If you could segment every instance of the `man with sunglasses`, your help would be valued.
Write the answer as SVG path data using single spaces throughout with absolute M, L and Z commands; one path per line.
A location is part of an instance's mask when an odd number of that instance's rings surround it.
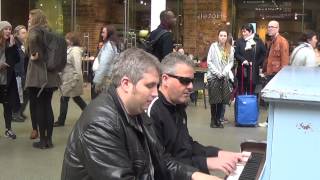
M 158 93 L 158 98 L 152 102 L 148 109 L 148 115 L 151 116 L 154 122 L 156 133 L 166 152 L 169 153 L 178 160 L 186 164 L 196 167 L 202 172 L 209 174 L 209 170 L 220 170 L 227 174 L 229 174 L 234 171 L 236 167 L 236 163 L 243 159 L 240 153 L 236 153 L 223 151 L 216 147 L 208 146 L 204 146 L 193 140 L 188 131 L 187 124 L 187 115 L 185 109 L 191 93 L 193 89 L 194 74 L 193 61 L 188 57 L 179 53 L 171 53 L 162 60 L 162 73 L 160 85 Z

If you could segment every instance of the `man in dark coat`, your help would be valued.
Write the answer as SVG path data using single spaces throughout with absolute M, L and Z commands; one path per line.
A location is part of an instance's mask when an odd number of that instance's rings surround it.
M 237 68 L 237 73 L 236 75 L 238 83 L 238 93 L 250 93 L 250 66 L 252 66 L 252 85 L 251 89 L 253 94 L 255 87 L 259 82 L 259 69 L 262 68 L 264 60 L 266 56 L 266 50 L 265 46 L 263 42 L 254 32 L 252 24 L 246 24 L 241 27 L 242 36 L 244 36 L 236 41 L 235 54 L 235 58 L 237 62 L 238 67 Z M 243 73 L 244 77 L 243 92 L 242 91 L 242 65 L 244 65 L 244 71 Z
M 153 47 L 153 51 L 152 54 L 156 56 L 160 61 L 168 54 L 173 51 L 173 37 L 172 32 L 171 32 L 174 27 L 176 23 L 176 18 L 173 12 L 169 10 L 165 10 L 160 13 L 160 19 L 161 23 L 158 27 L 158 28 L 151 32 L 149 39 L 151 41 L 156 39 L 159 34 L 159 33 L 163 33 L 161 37 L 156 41 Z
M 186 103 L 188 102 L 190 93 L 192 92 L 194 76 L 193 61 L 188 57 L 179 53 L 171 53 L 164 58 L 162 62 L 162 70 L 161 83 L 159 89 L 159 98 L 155 100 L 149 108 L 148 113 L 154 121 L 156 133 L 166 152 L 169 153 L 179 161 L 197 168 L 202 172 L 207 173 L 211 170 L 220 170 L 226 174 L 229 174 L 234 171 L 236 167 L 236 163 L 242 160 L 242 155 L 239 153 L 228 152 L 212 146 L 204 146 L 196 141 L 194 141 L 188 131 L 187 124 Z
M 219 178 L 201 173 L 195 168 L 181 164 L 173 160 L 169 155 L 165 155 L 162 147 L 159 143 L 156 137 L 151 120 L 146 116 L 144 112 L 152 101 L 157 95 L 157 85 L 159 81 L 159 63 L 155 57 L 141 50 L 135 48 L 126 50 L 118 56 L 113 71 L 112 82 L 108 90 L 102 93 L 90 104 L 86 108 L 72 131 L 68 141 L 64 157 L 61 180 L 98 180 L 106 179 L 119 180 L 128 179 L 151 180 L 166 180 L 175 179 L 179 180 L 190 179 L 206 179 L 211 180 Z

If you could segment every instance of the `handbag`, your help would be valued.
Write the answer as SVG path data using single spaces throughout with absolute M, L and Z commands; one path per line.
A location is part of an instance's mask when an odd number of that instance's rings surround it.
M 97 56 L 94 60 L 92 67 L 92 71 L 95 72 L 99 67 L 100 62 L 99 64 L 99 58 L 98 57 L 100 56 Z

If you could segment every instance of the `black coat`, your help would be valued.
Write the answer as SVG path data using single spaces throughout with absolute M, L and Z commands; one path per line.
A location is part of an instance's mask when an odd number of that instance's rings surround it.
M 126 114 L 117 94 L 115 87 L 110 86 L 109 90 L 101 94 L 90 104 L 87 107 L 76 124 L 69 138 L 64 157 L 61 180 L 105 180 L 128 179 L 151 180 L 157 179 L 161 180 L 174 179 L 191 179 L 191 176 L 197 169 L 183 165 L 173 160 L 167 155 L 162 154 L 164 151 L 158 142 L 153 127 L 152 122 L 144 113 L 134 118 Z M 152 168 L 155 172 L 155 176 L 152 175 Z
M 243 61 L 247 60 L 253 64 L 252 67 L 252 74 L 253 82 L 254 84 L 258 84 L 259 80 L 259 67 L 263 68 L 262 67 L 266 56 L 266 49 L 264 44 L 262 40 L 257 36 L 256 37 L 255 35 L 254 40 L 257 44 L 251 49 L 253 50 L 245 50 L 246 45 L 246 41 L 242 38 L 238 39 L 235 44 L 235 58 L 237 62 L 238 65 L 237 70 L 237 78 L 239 83 L 241 81 L 241 77 L 242 69 L 241 65 Z M 248 78 L 250 73 L 246 73 Z M 247 70 L 249 70 L 248 67 Z
M 154 49 L 152 54 L 156 56 L 159 59 L 160 63 L 165 56 L 173 51 L 173 36 L 171 32 L 168 32 L 161 36 L 159 40 L 154 44 Z M 158 28 L 151 32 L 149 39 L 150 41 L 154 40 L 159 32 L 163 30 L 169 30 L 165 29 L 162 25 L 159 25 Z
M 187 115 L 185 109 L 185 105 L 173 105 L 169 103 L 161 92 L 159 92 L 159 99 L 155 101 L 151 108 L 150 115 L 154 121 L 156 133 L 160 141 L 165 148 L 166 152 L 171 154 L 173 157 L 182 162 L 197 168 L 202 172 L 209 173 L 207 165 L 207 157 L 214 157 L 218 156 L 219 148 L 214 147 L 210 146 L 204 146 L 193 140 L 188 131 L 187 124 Z
M 11 108 L 15 111 L 17 111 L 20 107 L 19 94 L 18 96 L 17 83 L 14 68 L 15 64 L 19 62 L 19 55 L 18 50 L 16 45 L 14 45 L 10 47 L 8 46 L 9 40 L 8 40 L 6 44 L 5 52 L 6 62 L 9 66 L 6 70 L 7 70 L 7 82 L 6 86 L 8 94 L 4 95 L 7 97 L 1 97 L 2 101 L 8 101 L 10 105 Z
M 15 40 L 17 47 L 19 55 L 19 61 L 15 66 L 15 72 L 16 76 L 19 76 L 23 78 L 24 79 L 25 79 L 26 73 L 28 62 L 28 57 L 26 53 L 26 49 L 24 52 L 22 49 L 23 44 L 22 44 L 18 38 L 15 38 Z

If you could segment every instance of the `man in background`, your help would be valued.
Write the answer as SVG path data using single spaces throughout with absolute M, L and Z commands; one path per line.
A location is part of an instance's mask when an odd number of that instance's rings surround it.
M 280 26 L 278 21 L 273 20 L 268 23 L 267 32 L 271 40 L 270 46 L 268 47 L 267 54 L 267 58 L 264 65 L 263 72 L 262 76 L 265 76 L 266 80 L 266 85 L 285 65 L 286 67 L 289 63 L 289 45 L 287 40 L 282 36 L 279 33 Z M 259 126 L 264 127 L 268 126 L 267 125 L 267 121 L 263 123 L 259 123 Z
M 151 41 L 156 40 L 156 41 L 153 47 L 153 52 L 150 52 L 158 58 L 160 62 L 161 62 L 164 57 L 168 54 L 173 51 L 173 36 L 172 32 L 171 32 L 174 27 L 176 23 L 176 18 L 173 12 L 169 10 L 165 10 L 160 13 L 160 22 L 161 22 L 157 29 L 151 32 L 149 39 Z M 158 40 L 155 39 L 159 38 L 158 39 Z

